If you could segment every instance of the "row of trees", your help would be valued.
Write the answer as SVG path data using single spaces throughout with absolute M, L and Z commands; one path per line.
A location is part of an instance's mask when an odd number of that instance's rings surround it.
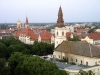
M 25 54 L 29 54 L 42 55 L 52 54 L 53 53 L 54 45 L 55 44 L 50 44 L 42 42 L 39 42 L 35 41 L 33 45 L 31 45 L 25 44 L 20 41 L 19 40 L 14 38 L 15 37 L 10 37 L 6 39 L 1 39 L 0 42 L 0 51 L 1 55 L 0 53 L 0 58 L 9 58 L 12 53 L 15 52 L 21 52 Z

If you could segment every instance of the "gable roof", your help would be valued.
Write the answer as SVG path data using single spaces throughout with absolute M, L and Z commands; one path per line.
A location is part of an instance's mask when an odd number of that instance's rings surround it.
M 87 36 L 91 39 L 96 40 L 100 40 L 100 32 L 93 32 L 95 33 L 91 33 Z
M 58 51 L 72 54 L 84 56 L 89 57 L 91 57 L 91 54 L 93 58 L 94 57 L 100 56 L 100 49 L 88 43 L 79 42 L 77 41 L 78 42 L 74 41 L 76 42 L 72 41 L 63 41 L 56 49 L 55 47 L 55 51 Z

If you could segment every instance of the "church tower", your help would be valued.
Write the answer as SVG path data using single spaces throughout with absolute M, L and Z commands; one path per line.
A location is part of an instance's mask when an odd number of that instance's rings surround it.
M 57 23 L 55 29 L 55 48 L 64 41 L 67 40 L 66 37 L 66 27 L 64 23 L 63 16 L 63 14 L 61 6 L 59 7 L 58 16 Z
M 25 26 L 26 28 L 29 27 L 28 18 L 26 16 L 26 21 Z
M 17 28 L 20 29 L 21 27 L 21 21 L 18 20 L 17 23 Z

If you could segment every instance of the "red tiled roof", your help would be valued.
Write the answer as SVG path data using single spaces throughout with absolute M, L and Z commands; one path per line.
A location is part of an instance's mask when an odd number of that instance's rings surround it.
M 46 30 L 45 29 L 41 30 L 41 32 L 37 34 L 38 33 L 34 33 L 29 27 L 21 29 L 20 29 L 15 33 L 15 37 L 19 37 L 21 33 L 22 34 L 25 34 L 26 36 L 30 36 L 31 41 L 33 39 L 34 40 L 38 40 L 39 35 L 40 33 L 41 40 L 51 40 L 51 36 L 53 35 Z
M 91 39 L 96 40 L 100 40 L 100 32 L 93 32 L 95 33 L 91 33 L 87 36 Z
M 78 29 L 77 28 L 76 33 L 81 33 L 86 32 L 90 29 Z
M 71 32 L 67 32 L 66 34 L 66 38 L 70 38 L 71 34 L 74 34 Z
M 11 30 L 0 30 L 0 33 L 11 33 L 13 31 Z
M 53 35 L 46 30 L 44 28 L 40 34 L 41 38 L 41 40 L 51 40 L 51 36 Z

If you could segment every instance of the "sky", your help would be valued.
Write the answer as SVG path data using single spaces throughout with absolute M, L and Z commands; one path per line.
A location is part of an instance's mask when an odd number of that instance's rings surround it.
M 60 5 L 61 5 L 63 13 L 64 22 L 100 22 L 100 0 L 0 0 L 0 23 L 16 23 L 19 19 L 23 24 L 25 21 L 27 15 L 29 22 L 30 23 L 48 23 L 52 22 L 56 23 L 57 19 L 58 12 Z

